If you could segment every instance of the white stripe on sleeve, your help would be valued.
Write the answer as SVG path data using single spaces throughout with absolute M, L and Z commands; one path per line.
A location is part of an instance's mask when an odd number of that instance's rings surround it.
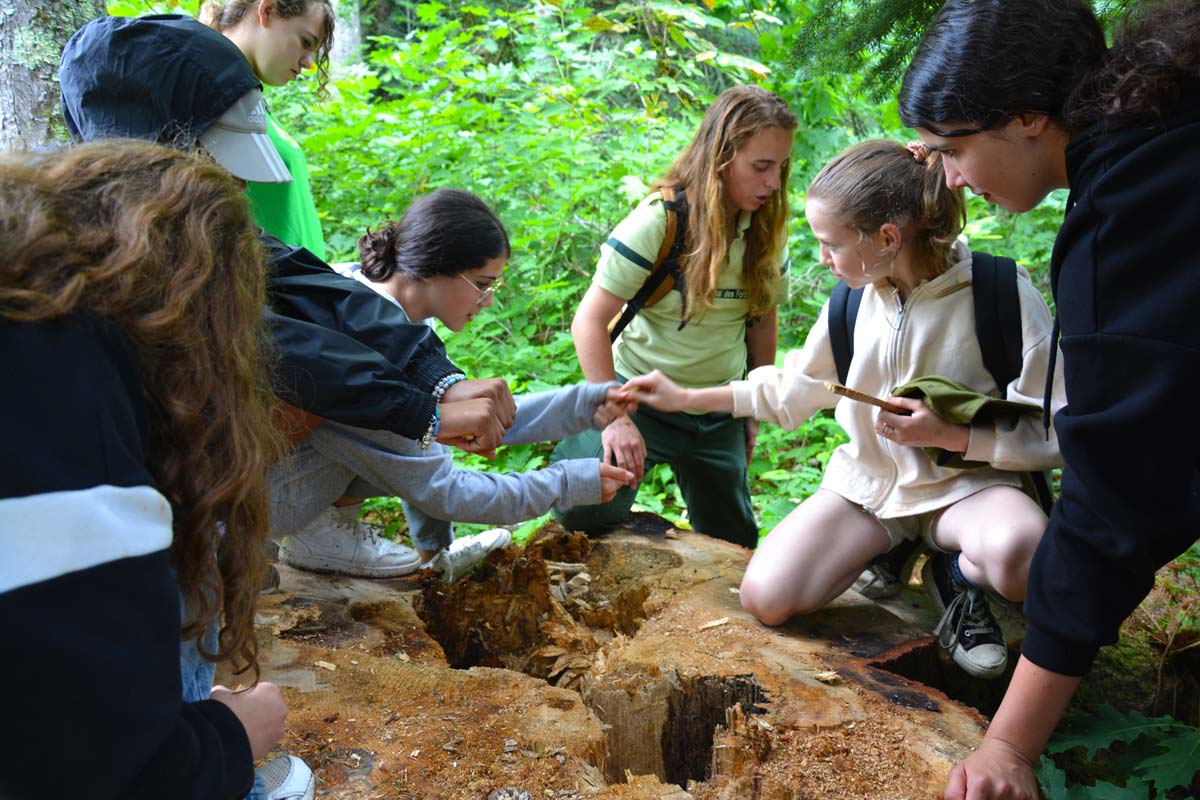
M 9 591 L 124 558 L 149 554 L 169 547 L 172 540 L 172 511 L 165 497 L 151 487 L 118 487 L 103 485 L 84 490 L 58 492 L 0 500 L 0 593 Z

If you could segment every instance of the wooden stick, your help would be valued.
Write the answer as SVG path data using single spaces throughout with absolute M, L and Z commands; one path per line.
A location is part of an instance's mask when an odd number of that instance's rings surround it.
M 832 382 L 828 381 L 823 383 L 827 389 L 835 394 L 857 401 L 869 404 L 899 415 L 907 416 L 912 413 L 906 408 Z

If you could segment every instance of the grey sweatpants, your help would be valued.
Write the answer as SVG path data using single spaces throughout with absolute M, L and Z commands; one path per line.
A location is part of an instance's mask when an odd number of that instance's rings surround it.
M 423 452 L 417 442 L 389 432 L 352 427 L 326 420 L 270 472 L 273 525 L 276 538 L 299 532 L 340 497 L 400 496 L 416 549 L 435 550 L 449 545 L 453 538 L 451 521 L 509 524 L 537 517 L 553 508 L 600 502 L 599 460 L 594 458 L 564 460 L 545 468 L 525 473 L 494 474 L 456 468 L 449 448 L 436 444 Z M 503 443 L 514 444 L 558 439 L 593 427 L 593 416 L 610 384 L 582 384 L 546 392 L 517 397 L 517 416 Z

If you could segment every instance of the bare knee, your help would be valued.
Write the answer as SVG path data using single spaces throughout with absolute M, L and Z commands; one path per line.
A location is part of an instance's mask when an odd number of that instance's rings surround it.
M 1044 525 L 1026 525 L 1016 524 L 989 533 L 981 542 L 978 565 L 985 575 L 992 588 L 1008 600 L 1016 602 L 1023 601 L 1026 593 L 1029 568 L 1034 553 L 1044 530 Z
M 820 607 L 819 602 L 813 602 L 793 589 L 789 591 L 780 586 L 778 581 L 765 580 L 760 577 L 747 574 L 740 587 L 740 600 L 743 608 L 764 624 L 770 626 L 778 626 L 784 624 L 794 615 L 811 613 Z

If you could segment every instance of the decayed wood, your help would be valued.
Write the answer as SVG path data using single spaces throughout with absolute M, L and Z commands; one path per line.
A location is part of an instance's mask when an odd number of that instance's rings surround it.
M 899 798 L 936 796 L 951 764 L 979 742 L 983 719 L 975 712 L 871 665 L 881 653 L 924 635 L 922 630 L 849 591 L 827 609 L 778 629 L 765 628 L 741 609 L 735 592 L 749 554 L 739 547 L 680 531 L 670 538 L 625 534 L 592 541 L 546 536 L 526 550 L 512 549 L 466 580 L 448 586 L 428 577 L 373 581 L 308 574 L 282 567 L 282 592 L 265 596 L 259 616 L 264 678 L 283 685 L 290 711 L 284 747 L 313 765 L 324 797 L 481 798 L 506 787 L 540 798 Z M 550 589 L 584 573 L 561 602 Z

